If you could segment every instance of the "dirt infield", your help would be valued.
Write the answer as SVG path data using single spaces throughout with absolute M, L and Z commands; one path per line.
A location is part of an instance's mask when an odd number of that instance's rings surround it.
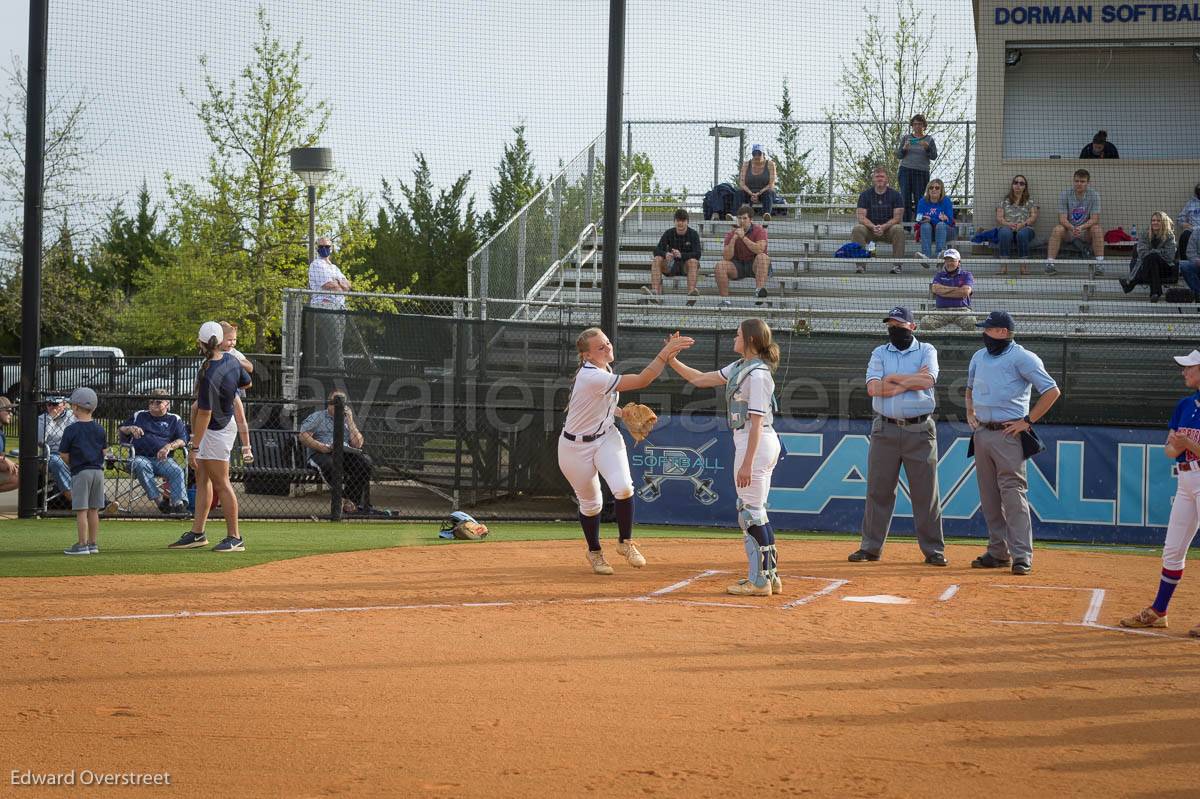
M 588 573 L 581 543 L 506 543 L 367 551 L 293 560 L 219 574 L 5 580 L 0 585 L 0 796 L 490 796 L 982 796 L 1195 797 L 1200 787 L 1200 644 L 1185 634 L 1200 618 L 1200 580 L 1181 584 L 1166 635 L 1138 635 L 1104 628 L 1151 599 L 1160 565 L 1155 557 L 1039 550 L 1030 577 L 969 569 L 978 547 L 949 547 L 950 568 L 925 567 L 914 545 L 890 545 L 881 563 L 848 564 L 852 543 L 780 542 L 785 595 L 751 602 L 722 594 L 743 562 L 738 541 L 648 540 L 642 546 L 651 564 L 638 572 L 615 560 L 613 578 Z M 78 787 L 86 774 L 170 773 L 170 787 Z M 13 786 L 12 780 L 73 771 L 77 787 Z

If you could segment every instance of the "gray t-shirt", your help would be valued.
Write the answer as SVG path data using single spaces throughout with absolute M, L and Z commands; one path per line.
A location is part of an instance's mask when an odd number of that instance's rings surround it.
M 918 171 L 929 172 L 931 168 L 931 161 L 938 157 L 936 143 L 933 137 L 927 134 L 923 137 L 918 138 L 909 133 L 899 140 L 896 150 L 896 157 L 900 159 L 899 166 L 912 170 Z M 921 145 L 922 140 L 928 145 L 928 150 Z
M 1098 192 L 1089 186 L 1085 191 L 1082 200 L 1077 196 L 1073 188 L 1066 189 L 1060 194 L 1058 210 L 1060 214 L 1065 214 L 1069 222 L 1074 226 L 1079 227 L 1086 223 L 1092 214 L 1101 212 L 1101 201 Z

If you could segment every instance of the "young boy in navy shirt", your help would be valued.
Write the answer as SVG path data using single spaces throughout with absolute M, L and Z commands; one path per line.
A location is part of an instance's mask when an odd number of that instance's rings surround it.
M 72 509 L 76 512 L 77 526 L 77 543 L 63 552 L 68 555 L 99 554 L 97 542 L 100 509 L 106 506 L 103 474 L 107 437 L 105 429 L 91 417 L 98 404 L 96 392 L 89 388 L 81 386 L 72 393 L 69 401 L 76 420 L 65 429 L 60 445 L 60 456 L 71 472 Z

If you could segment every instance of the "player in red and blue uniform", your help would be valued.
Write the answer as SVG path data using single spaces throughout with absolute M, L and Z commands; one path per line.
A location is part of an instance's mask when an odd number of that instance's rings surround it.
M 1186 386 L 1195 392 L 1179 402 L 1171 418 L 1165 449 L 1167 456 L 1176 459 L 1177 489 L 1169 519 L 1162 557 L 1163 566 L 1157 597 L 1151 605 L 1133 616 L 1121 620 L 1121 626 L 1135 628 L 1167 628 L 1167 608 L 1174 591 L 1183 575 L 1187 551 L 1200 526 L 1200 350 L 1194 350 L 1186 356 L 1175 356 L 1175 360 L 1181 367 Z M 1200 624 L 1190 630 L 1189 635 L 1200 638 Z

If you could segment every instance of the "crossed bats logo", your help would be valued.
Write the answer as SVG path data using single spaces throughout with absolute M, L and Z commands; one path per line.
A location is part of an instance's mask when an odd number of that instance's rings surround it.
M 664 482 L 672 480 L 689 481 L 694 486 L 693 497 L 702 504 L 711 505 L 719 499 L 719 494 L 712 489 L 713 479 L 704 477 L 704 471 L 708 464 L 702 454 L 718 441 L 715 437 L 696 448 L 674 446 L 662 447 L 646 444 L 643 462 L 648 464 L 643 475 L 644 485 L 638 489 L 638 495 L 643 501 L 652 502 L 661 497 L 661 487 Z

